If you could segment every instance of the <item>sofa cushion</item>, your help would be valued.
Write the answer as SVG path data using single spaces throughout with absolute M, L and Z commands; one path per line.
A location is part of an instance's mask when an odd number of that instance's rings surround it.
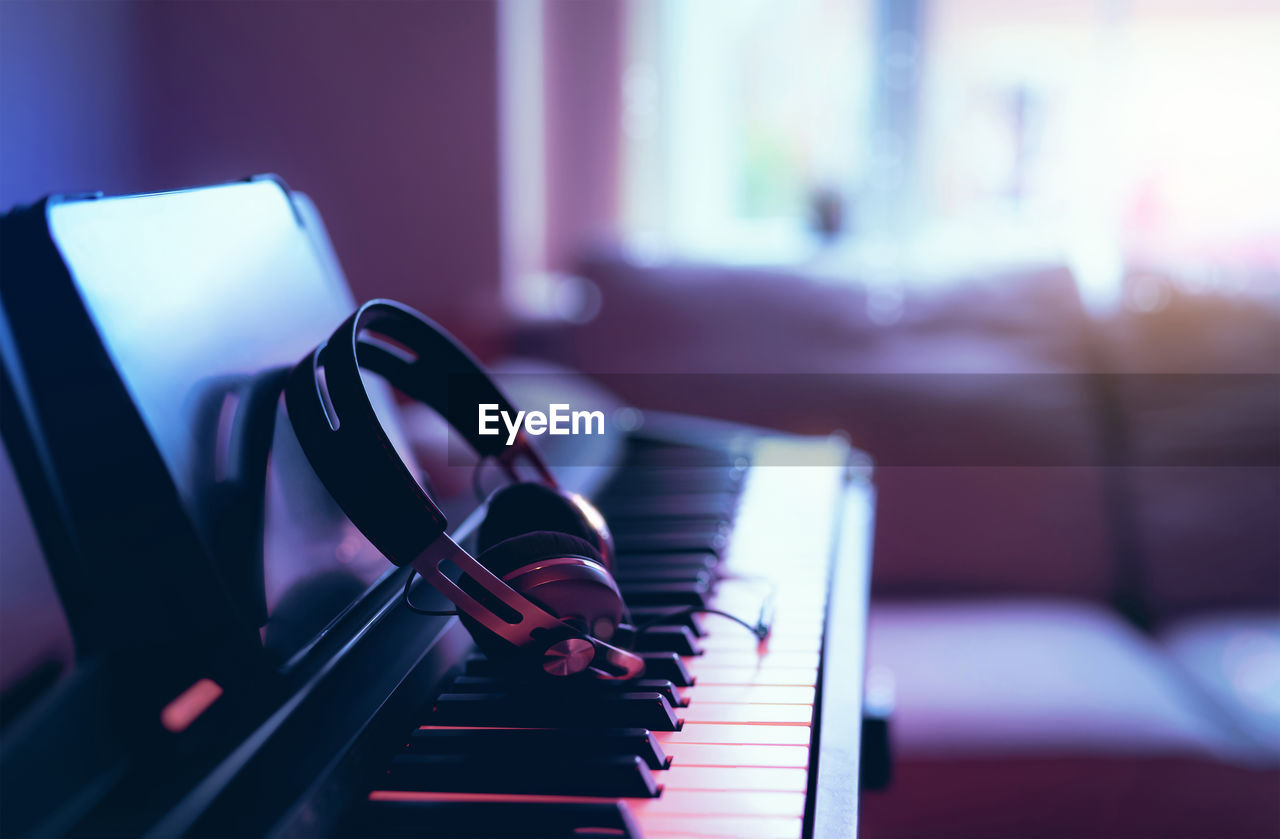
M 1280 772 L 1183 757 L 1116 755 L 970 757 L 942 759 L 909 757 L 897 762 L 893 786 L 885 791 L 862 795 L 858 835 L 864 839 L 1273 839 L 1280 834 Z
M 1224 613 L 1183 620 L 1160 632 L 1160 643 L 1170 657 L 1217 706 L 1232 725 L 1238 728 L 1249 742 L 1256 746 L 1259 762 L 1280 765 L 1280 613 Z
M 888 790 L 863 795 L 859 835 L 872 839 L 1255 839 L 1280 835 L 1280 772 L 1249 762 L 1247 745 L 1162 654 L 1160 647 L 1103 609 L 1067 600 L 1030 600 L 874 603 L 870 619 L 869 666 L 890 670 L 896 681 L 897 706 L 891 722 L 895 754 L 894 780 Z
M 1209 758 L 1235 755 L 1242 746 L 1233 731 L 1205 712 L 1199 696 L 1187 690 L 1176 668 L 1166 661 L 1156 645 L 1102 607 L 1063 600 L 1021 599 L 878 603 L 871 610 L 868 654 L 869 666 L 889 669 L 896 681 L 897 704 L 893 720 L 895 749 L 903 756 L 1112 755 L 1179 755 Z
M 1130 499 L 1138 570 L 1135 586 L 1144 595 L 1146 611 L 1156 623 L 1203 612 L 1249 608 L 1280 612 L 1280 533 L 1275 512 L 1280 508 L 1280 291 L 1274 280 L 1251 292 L 1193 292 L 1165 280 L 1157 305 L 1121 310 L 1103 322 L 1104 349 L 1117 376 L 1112 377 L 1127 440 L 1127 468 L 1123 476 Z

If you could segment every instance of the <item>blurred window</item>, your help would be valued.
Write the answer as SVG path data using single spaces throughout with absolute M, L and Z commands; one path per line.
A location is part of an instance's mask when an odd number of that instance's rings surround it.
M 867 156 L 870 61 L 869 4 L 863 0 L 633 0 L 629 8 L 628 59 L 623 80 L 624 177 L 624 222 L 635 237 L 685 249 L 731 249 L 788 244 L 803 230 L 815 192 L 845 193 L 862 179 Z
M 1273 0 L 1071 0 L 1037 4 L 1014 0 L 662 0 L 635 0 L 631 11 L 629 57 L 624 83 L 624 221 L 634 238 L 681 250 L 747 254 L 812 246 L 816 220 L 843 229 L 851 240 L 884 233 L 955 262 L 977 248 L 1019 257 L 1066 256 L 1087 280 L 1114 281 L 1125 263 L 1178 263 L 1225 276 L 1234 268 L 1280 270 L 1280 154 L 1280 5 Z

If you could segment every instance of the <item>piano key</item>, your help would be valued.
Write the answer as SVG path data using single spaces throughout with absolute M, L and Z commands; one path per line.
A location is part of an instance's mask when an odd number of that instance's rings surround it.
M 703 667 L 699 666 L 693 672 L 699 683 L 706 685 L 769 685 L 792 686 L 812 686 L 816 684 L 817 673 L 815 668 L 761 667 Z
M 717 649 L 729 647 L 736 649 L 756 649 L 760 642 L 751 634 L 735 623 L 719 615 L 704 613 L 702 619 L 706 637 L 703 642 L 704 649 Z M 816 651 L 820 649 L 823 635 L 820 627 L 797 626 L 788 621 L 779 622 L 775 616 L 769 637 L 763 642 L 766 648 L 772 650 L 804 650 Z M 750 622 L 759 616 L 758 612 L 739 615 Z
M 641 834 L 626 805 L 621 802 L 594 800 L 568 801 L 540 800 L 450 800 L 449 794 L 439 794 L 439 798 L 427 798 L 430 794 L 397 792 L 396 795 L 423 795 L 419 800 L 374 799 L 365 803 L 351 821 L 352 827 L 343 834 L 355 837 L 379 836 L 388 839 L 416 839 L 429 831 L 431 835 L 453 837 L 457 839 L 491 839 L 496 836 L 519 835 L 525 839 L 567 839 L 585 836 L 604 836 L 640 839 Z
M 705 569 L 674 566 L 647 566 L 636 562 L 636 564 L 619 564 L 613 575 L 618 584 L 658 582 L 699 584 L 705 586 L 710 585 L 714 580 L 712 572 Z
M 648 495 L 636 495 L 605 502 L 600 511 L 607 517 L 670 516 L 730 516 L 735 512 L 739 495 L 732 492 L 718 492 L 716 493 Z
M 804 792 L 807 784 L 807 768 L 739 767 L 718 767 L 686 766 L 676 763 L 663 774 L 663 787 L 668 790 L 753 790 L 777 792 Z
M 820 656 L 818 652 L 779 650 L 768 648 L 762 650 L 758 647 L 753 649 L 732 650 L 716 649 L 704 653 L 697 662 L 699 667 L 779 667 L 815 669 L 819 666 Z
M 812 706 L 784 704 L 719 703 L 698 702 L 692 704 L 681 713 L 686 723 L 702 723 L 725 724 L 810 725 L 812 718 Z
M 658 798 L 627 798 L 626 805 L 637 822 L 650 817 L 738 816 L 745 817 L 782 816 L 802 817 L 806 794 L 793 792 L 698 790 L 664 790 Z M 496 803 L 599 803 L 599 799 L 585 796 L 562 796 L 480 793 L 450 793 L 404 790 L 375 789 L 367 796 L 371 802 L 415 802 L 448 801 Z
M 600 693 L 655 692 L 663 695 L 673 707 L 685 705 L 685 701 L 672 682 L 664 679 L 642 679 L 627 681 L 595 680 L 567 680 L 573 684 L 559 684 L 550 680 L 541 680 L 534 684 L 506 679 L 499 676 L 484 676 L 464 675 L 456 678 L 450 685 L 447 692 L 454 693 L 484 693 L 508 695 L 513 693 L 527 695 L 528 690 L 535 690 L 546 696 L 568 695 L 572 698 L 580 697 L 584 692 L 594 691 Z
M 656 731 L 675 731 L 679 724 L 672 707 L 660 693 L 648 692 L 611 695 L 587 694 L 574 698 L 559 696 L 551 698 L 494 694 L 445 693 L 435 700 L 427 723 L 437 725 L 516 727 L 575 727 L 590 726 L 613 727 L 641 727 Z
M 617 554 L 617 561 L 619 568 L 641 567 L 646 568 L 670 567 L 713 571 L 720 563 L 720 559 L 712 552 L 686 552 Z
M 632 536 L 643 536 L 655 533 L 692 539 L 705 539 L 728 534 L 731 529 L 729 521 L 722 517 L 707 516 L 699 517 L 668 517 L 648 516 L 636 518 L 614 516 L 607 519 L 611 532 L 616 539 L 625 539 Z
M 635 553 L 669 553 L 692 552 L 710 552 L 719 555 L 726 547 L 728 543 L 726 535 L 722 533 L 705 536 L 687 536 L 679 534 L 649 533 L 635 533 L 614 539 L 618 552 Z
M 649 628 L 636 636 L 635 649 L 639 651 L 670 651 L 682 656 L 696 656 L 701 654 L 694 635 L 687 627 L 658 625 Z
M 699 645 L 705 653 L 716 651 L 750 652 L 756 649 L 758 642 L 742 628 L 736 626 L 726 632 L 723 627 L 714 632 L 708 631 L 699 638 Z M 769 649 L 778 651 L 821 654 L 822 638 L 821 634 L 809 635 L 794 635 L 778 632 L 776 625 L 767 642 Z
M 384 789 L 472 792 L 494 792 L 622 797 L 650 797 L 658 795 L 658 784 L 646 764 L 638 756 L 598 757 L 563 760 L 552 754 L 532 761 L 496 759 L 489 755 L 478 756 L 408 753 L 396 755 L 386 776 L 379 782 Z
M 670 761 L 652 733 L 644 728 L 539 729 L 464 728 L 452 727 L 444 728 L 422 727 L 411 735 L 408 751 L 412 753 L 486 755 L 529 762 L 551 755 L 563 758 L 637 756 L 651 769 L 665 769 Z
M 752 766 L 794 768 L 808 768 L 809 750 L 807 746 L 788 745 L 680 743 L 679 748 L 679 766 Z
M 678 744 L 687 743 L 808 746 L 810 738 L 808 726 L 779 726 L 696 723 L 686 723 L 679 731 L 654 733 L 657 740 L 673 757 L 673 765 L 678 763 Z
M 638 822 L 646 839 L 722 839 L 744 839 L 798 839 L 802 835 L 803 817 L 740 817 L 722 816 L 716 817 L 683 815 L 678 817 L 648 816 Z
M 787 596 L 776 592 L 772 597 L 771 602 L 774 612 L 780 621 L 793 619 L 800 623 L 820 627 L 823 622 L 825 603 L 824 599 L 807 595 L 797 595 Z M 727 584 L 727 580 L 721 579 L 717 588 L 716 596 L 708 603 L 712 607 L 736 614 L 746 611 L 757 611 L 765 601 L 765 593 L 759 590 L 749 593 L 741 591 L 735 594 L 726 594 L 724 588 Z
M 501 671 L 494 662 L 482 657 L 473 657 L 464 661 L 463 670 L 464 675 L 487 676 L 491 676 Z
M 680 657 L 674 653 L 664 652 L 641 652 L 637 653 L 645 662 L 644 677 L 649 678 L 664 679 L 670 681 L 679 688 L 693 686 L 695 680 Z
M 799 652 L 820 653 L 822 649 L 822 638 L 777 638 L 769 637 L 769 648 L 782 652 Z M 713 633 L 709 632 L 698 639 L 698 645 L 703 651 L 703 655 L 712 652 L 742 652 L 742 639 L 732 642 L 724 637 L 724 633 Z M 754 640 L 748 635 L 745 642 L 751 644 L 750 649 L 754 649 Z M 739 633 L 745 630 L 738 628 Z
M 676 625 L 688 628 L 695 638 L 700 638 L 705 634 L 701 620 L 698 615 L 677 608 L 655 607 L 629 607 L 631 620 L 637 625 L 645 624 L 655 620 L 661 620 L 664 625 Z
M 815 690 L 812 686 L 749 685 L 723 685 L 703 684 L 684 689 L 681 694 L 687 702 L 735 702 L 780 704 L 813 705 L 815 698 Z
M 802 817 L 804 809 L 805 792 L 698 790 L 683 790 L 664 788 L 661 797 L 649 799 L 634 799 L 627 802 L 632 814 L 641 825 L 650 816 L 737 816 L 741 817 L 770 816 L 783 816 Z
M 672 608 L 687 607 L 702 609 L 706 607 L 706 600 L 710 588 L 708 584 L 684 583 L 620 583 L 619 588 L 624 599 L 629 605 L 646 606 L 660 606 Z
M 601 493 L 600 502 L 604 507 L 619 499 L 639 496 L 737 493 L 742 485 L 744 470 L 692 469 L 629 469 L 625 468 L 620 469 L 614 481 Z

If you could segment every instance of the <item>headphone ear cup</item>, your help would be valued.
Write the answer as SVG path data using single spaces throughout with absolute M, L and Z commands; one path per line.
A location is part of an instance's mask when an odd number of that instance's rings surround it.
M 553 531 L 535 531 L 504 540 L 479 553 L 477 560 L 516 591 L 553 615 L 607 641 L 622 620 L 624 605 L 620 592 L 590 543 L 581 538 Z M 502 640 L 463 613 L 461 620 L 485 654 L 496 661 L 508 661 L 519 658 L 523 652 Z M 459 583 L 462 589 L 485 604 L 488 595 L 479 585 L 464 576 Z
M 489 500 L 486 516 L 477 533 L 477 546 L 481 552 L 514 537 L 539 531 L 554 531 L 584 540 L 592 545 L 592 557 L 601 561 L 598 541 L 599 535 L 584 518 L 580 510 L 559 492 L 541 484 L 528 482 L 509 485 L 497 491 Z
M 501 579 L 521 567 L 547 559 L 578 556 L 601 564 L 601 558 L 592 544 L 585 539 L 562 532 L 547 530 L 538 530 L 519 534 L 482 549 L 476 558 L 483 565 Z

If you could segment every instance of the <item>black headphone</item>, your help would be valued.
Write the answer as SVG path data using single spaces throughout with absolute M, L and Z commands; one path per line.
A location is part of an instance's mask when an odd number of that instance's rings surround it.
M 293 430 L 314 471 L 352 522 L 394 564 L 412 568 L 453 603 L 482 651 L 518 669 L 561 676 L 585 673 L 604 679 L 633 679 L 643 674 L 644 659 L 609 642 L 630 632 L 623 622 L 627 610 L 612 574 L 613 546 L 604 518 L 584 497 L 562 491 L 543 459 L 522 431 L 509 447 L 500 436 L 479 435 L 476 406 L 487 402 L 512 415 L 514 411 L 476 358 L 443 329 L 413 309 L 386 299 L 364 303 L 288 374 L 284 398 Z M 472 557 L 447 534 L 447 518 L 419 484 L 392 445 L 375 412 L 361 377 L 361 368 L 377 374 L 402 393 L 435 409 L 483 457 L 495 458 L 515 482 L 492 495 L 478 535 L 478 557 Z M 517 465 L 523 459 L 534 469 L 538 482 L 520 482 Z

